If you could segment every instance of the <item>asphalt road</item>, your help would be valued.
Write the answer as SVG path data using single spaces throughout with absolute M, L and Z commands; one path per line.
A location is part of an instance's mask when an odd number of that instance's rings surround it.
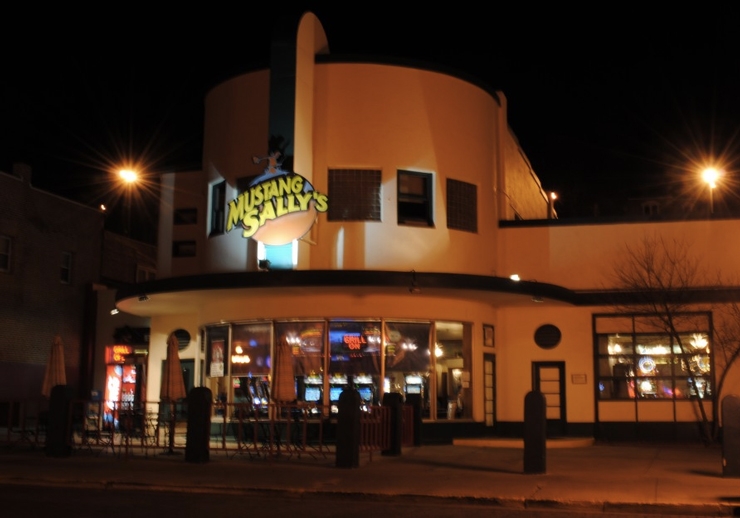
M 626 518 L 685 517 L 694 515 L 653 514 L 637 515 L 631 513 L 596 512 L 590 510 L 539 508 L 513 508 L 477 503 L 464 499 L 458 501 L 421 497 L 385 498 L 374 496 L 362 498 L 334 495 L 286 492 L 228 491 L 218 494 L 193 491 L 131 490 L 96 488 L 56 487 L 8 484 L 0 486 L 1 515 L 9 517 L 40 518 L 61 517 L 88 518 L 140 518 L 229 516 L 236 518 L 244 516 L 293 516 L 303 518 L 368 518 L 383 517 L 467 518 L 471 517 L 514 518 L 533 517 L 537 518 L 574 516 L 580 518 Z

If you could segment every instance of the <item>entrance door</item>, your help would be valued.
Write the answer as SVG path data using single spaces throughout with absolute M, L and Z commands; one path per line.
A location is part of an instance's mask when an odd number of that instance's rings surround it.
M 564 435 L 566 431 L 566 421 L 565 376 L 565 362 L 533 362 L 532 366 L 533 372 L 532 378 L 533 382 L 533 390 L 539 391 L 545 396 L 546 406 L 547 436 L 557 436 Z
M 487 431 L 493 432 L 495 426 L 496 406 L 496 363 L 494 354 L 484 354 L 484 373 L 483 377 L 484 387 L 484 420 Z

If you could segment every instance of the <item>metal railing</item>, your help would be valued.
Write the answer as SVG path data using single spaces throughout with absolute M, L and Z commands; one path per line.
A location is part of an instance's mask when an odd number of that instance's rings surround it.
M 282 456 L 299 456 L 326 457 L 335 452 L 336 442 L 335 435 L 336 415 L 332 415 L 329 406 L 302 403 L 292 404 L 271 403 L 260 407 L 237 403 L 215 405 L 210 421 L 209 450 L 234 456 L 240 454 L 265 457 Z M 67 426 L 67 435 L 72 451 L 86 450 L 98 454 L 108 451 L 118 456 L 127 456 L 138 451 L 147 455 L 157 452 L 170 453 L 187 448 L 187 403 L 145 402 L 137 404 L 74 399 L 70 401 Z M 15 445 L 45 446 L 50 402 L 46 399 L 35 401 L 0 401 L 0 444 Z M 391 407 L 371 406 L 364 409 L 360 416 L 360 452 L 370 454 L 391 448 Z M 413 433 L 413 425 L 410 408 L 404 407 L 403 444 L 408 445 Z
M 228 453 L 245 454 L 252 456 L 289 456 L 298 455 L 325 456 L 332 450 L 325 433 L 325 425 L 327 421 L 328 409 L 318 405 L 272 403 L 258 407 L 247 404 L 222 404 L 211 421 L 210 450 L 222 450 Z
M 28 445 L 34 448 L 38 446 L 44 447 L 45 439 L 46 425 L 48 417 L 48 401 L 43 399 L 36 400 L 0 400 L 0 442 L 9 445 Z
M 391 445 L 391 408 L 382 406 L 371 406 L 367 412 L 362 412 L 360 416 L 360 452 L 367 452 L 372 460 L 372 453 L 389 449 Z
M 186 444 L 187 404 L 167 402 L 143 402 L 138 404 L 83 400 L 71 400 L 69 413 L 68 434 L 70 444 L 73 448 L 95 450 L 99 453 L 109 448 L 112 452 L 128 456 L 136 448 L 146 453 L 158 449 L 172 453 L 176 449 L 183 449 Z

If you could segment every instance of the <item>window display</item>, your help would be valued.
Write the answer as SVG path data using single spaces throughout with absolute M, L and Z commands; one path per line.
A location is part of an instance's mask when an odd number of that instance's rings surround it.
M 223 417 L 228 404 L 241 404 L 261 413 L 269 413 L 269 405 L 274 402 L 307 404 L 312 414 L 337 414 L 339 397 L 347 387 L 352 386 L 359 392 L 363 410 L 381 404 L 384 393 L 393 392 L 421 399 L 423 417 L 448 419 L 449 401 L 455 402 L 452 418 L 469 416 L 471 405 L 466 399 L 471 397 L 469 364 L 471 325 L 457 322 L 403 322 L 372 320 L 333 320 L 305 321 L 292 320 L 222 324 L 206 327 L 204 335 L 207 384 L 215 395 L 214 414 Z M 433 350 L 431 346 L 434 335 L 438 338 Z M 380 378 L 384 362 L 385 379 Z
M 712 396 L 711 379 L 711 361 L 708 332 L 696 332 L 694 333 L 681 333 L 672 337 L 668 334 L 609 333 L 597 335 L 599 383 L 599 396 L 601 400 L 620 399 L 684 399 L 696 397 L 704 398 Z

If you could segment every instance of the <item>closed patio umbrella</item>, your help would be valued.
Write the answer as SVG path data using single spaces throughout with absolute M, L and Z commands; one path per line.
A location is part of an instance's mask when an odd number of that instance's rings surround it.
M 168 406 L 169 436 L 169 453 L 174 453 L 175 416 L 173 411 L 175 402 L 187 396 L 181 364 L 179 357 L 179 343 L 175 334 L 171 333 L 167 341 L 167 353 L 164 366 L 160 391 L 160 401 Z
M 168 338 L 167 345 L 167 354 L 164 367 L 160 392 L 160 400 L 174 402 L 187 396 L 181 364 L 179 356 L 179 343 L 176 336 L 173 332 Z
M 57 334 L 53 340 L 50 355 L 46 367 L 42 388 L 42 395 L 50 398 L 53 387 L 59 385 L 66 385 L 66 378 L 64 352 L 64 346 L 61 337 Z
M 287 403 L 294 402 L 296 398 L 295 377 L 294 370 L 292 349 L 287 340 L 283 339 L 278 342 L 275 349 L 276 359 L 274 369 L 274 376 L 272 390 L 271 390 L 273 400 L 280 403 Z

